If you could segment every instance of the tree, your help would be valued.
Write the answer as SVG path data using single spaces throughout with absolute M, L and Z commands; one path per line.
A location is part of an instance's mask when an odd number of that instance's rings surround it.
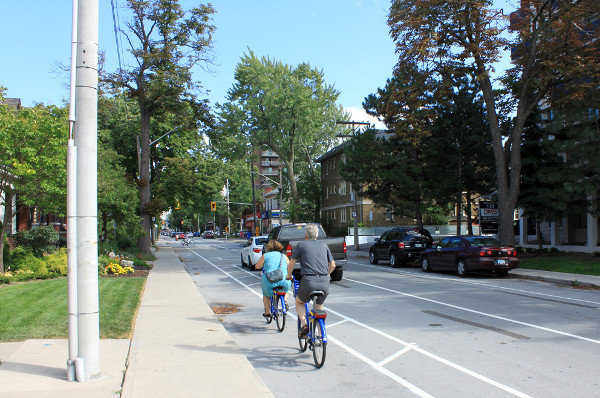
M 17 109 L 3 103 L 2 89 L 0 91 L 0 171 L 0 204 L 5 207 L 4 218 L 0 232 L 0 272 L 4 272 L 3 257 L 4 237 L 11 220 L 13 200 L 17 194 L 20 203 L 60 214 L 64 214 L 66 209 L 66 154 L 68 134 L 66 109 L 38 104 L 34 107 Z
M 145 233 L 138 241 L 138 247 L 144 253 L 148 254 L 151 242 L 148 233 L 151 229 L 152 219 L 158 206 L 152 204 L 151 186 L 161 168 L 157 161 L 151 162 L 153 149 L 151 142 L 176 127 L 196 133 L 199 127 L 210 123 L 207 100 L 198 100 L 197 95 L 200 85 L 192 80 L 191 69 L 196 65 L 210 62 L 211 44 L 214 26 L 209 23 L 214 10 L 210 4 L 197 6 L 188 11 L 183 11 L 177 0 L 128 0 L 128 6 L 133 15 L 131 21 L 127 24 L 128 32 L 122 32 L 126 37 L 136 64 L 131 70 L 104 75 L 102 79 L 114 88 L 124 88 L 128 96 L 136 101 L 139 111 L 139 138 L 140 148 L 138 185 L 140 197 L 140 215 Z M 167 132 L 160 127 L 169 126 Z
M 406 69 L 417 69 L 420 76 L 428 77 L 459 73 L 469 74 L 477 79 L 484 99 L 493 143 L 500 217 L 499 239 L 507 243 L 514 243 L 512 220 L 519 193 L 521 174 L 521 144 L 524 124 L 527 118 L 543 99 L 557 108 L 574 98 L 581 98 L 586 91 L 597 88 L 600 75 L 600 31 L 596 25 L 600 15 L 600 2 L 585 0 L 560 1 L 552 0 L 532 1 L 513 15 L 514 38 L 507 38 L 508 18 L 499 10 L 492 9 L 492 0 L 393 0 L 387 21 L 400 58 L 393 73 L 400 77 Z M 501 81 L 506 91 L 501 92 L 494 89 L 491 73 L 505 48 L 513 49 L 515 66 L 506 72 Z M 503 131 L 500 111 L 506 104 L 506 94 L 512 100 L 508 104 L 515 114 L 509 131 Z
M 297 167 L 300 160 L 308 156 L 307 164 L 311 165 L 315 156 L 325 152 L 326 148 L 331 146 L 337 132 L 334 122 L 348 118 L 336 103 L 339 93 L 334 87 L 325 83 L 323 72 L 312 68 L 306 62 L 294 67 L 263 57 L 259 59 L 251 51 L 242 57 L 241 62 L 237 65 L 235 75 L 236 82 L 228 92 L 228 102 L 220 106 L 220 126 L 210 138 L 214 141 L 226 140 L 238 142 L 240 148 L 245 148 L 250 144 L 255 147 L 269 148 L 278 154 L 284 166 L 291 192 L 292 209 L 296 208 L 299 201 L 297 182 Z M 291 219 L 297 218 L 297 214 L 292 214 Z
M 485 108 L 476 83 L 466 78 L 461 78 L 448 85 L 444 84 L 436 94 L 439 103 L 433 107 L 435 118 L 431 130 L 431 137 L 423 142 L 423 147 L 426 173 L 433 196 L 438 204 L 454 203 L 457 210 L 457 234 L 460 234 L 461 219 L 464 193 L 466 192 L 466 210 L 469 234 L 473 234 L 471 219 L 471 194 L 483 194 L 490 193 L 494 186 L 492 141 L 485 113 Z

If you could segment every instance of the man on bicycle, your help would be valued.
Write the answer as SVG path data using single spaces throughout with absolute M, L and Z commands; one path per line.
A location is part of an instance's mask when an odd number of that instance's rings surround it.
M 314 224 L 308 224 L 305 229 L 305 241 L 297 243 L 288 266 L 288 279 L 292 279 L 292 274 L 296 262 L 300 261 L 300 266 L 302 278 L 297 292 L 296 301 L 296 310 L 301 323 L 301 330 L 298 337 L 305 337 L 308 333 L 308 328 L 306 318 L 305 303 L 310 301 L 309 293 L 316 290 L 324 291 L 324 295 L 317 298 L 315 309 L 322 310 L 325 299 L 328 295 L 330 280 L 329 274 L 331 274 L 335 268 L 335 264 L 332 253 L 326 243 L 317 240 L 318 236 L 318 227 Z

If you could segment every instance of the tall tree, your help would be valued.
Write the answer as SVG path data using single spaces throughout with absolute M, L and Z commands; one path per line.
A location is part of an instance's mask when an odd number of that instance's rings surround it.
M 0 87 L 0 159 L 0 204 L 5 207 L 4 218 L 0 232 L 0 272 L 4 272 L 3 257 L 4 237 L 11 220 L 13 200 L 17 194 L 20 203 L 58 214 L 64 214 L 66 209 L 66 153 L 68 134 L 66 109 L 49 106 L 37 105 L 32 108 L 22 108 L 18 110 L 11 106 L 2 104 L 4 99 Z
M 252 51 L 244 55 L 236 68 L 235 76 L 236 82 L 228 92 L 228 102 L 220 107 L 221 127 L 218 131 L 219 136 L 215 135 L 211 137 L 214 142 L 234 136 L 243 148 L 249 143 L 256 147 L 269 148 L 278 154 L 286 172 L 291 191 L 292 209 L 299 201 L 296 167 L 301 159 L 305 159 L 308 150 L 308 158 L 321 154 L 331 143 L 337 133 L 335 123 L 348 117 L 336 103 L 339 93 L 334 87 L 325 83 L 323 72 L 312 68 L 306 62 L 294 67 L 263 57 L 259 59 Z
M 196 65 L 210 62 L 210 58 L 214 26 L 210 24 L 214 10 L 210 4 L 197 6 L 188 11 L 184 11 L 177 0 L 128 0 L 127 4 L 133 16 L 126 26 L 128 30 L 121 32 L 126 36 L 135 64 L 131 69 L 104 75 L 103 80 L 115 88 L 124 88 L 128 96 L 136 101 L 139 111 L 139 174 L 137 178 L 140 197 L 140 215 L 145 233 L 138 241 L 138 246 L 143 253 L 148 253 L 151 242 L 148 234 L 151 229 L 151 221 L 158 206 L 152 204 L 151 185 L 161 167 L 156 161 L 151 161 L 154 149 L 151 145 L 153 141 L 177 127 L 192 132 L 210 122 L 208 102 L 197 98 L 200 87 L 192 78 L 191 69 Z
M 500 217 L 499 238 L 506 243 L 514 243 L 512 220 L 519 193 L 521 174 L 521 145 L 524 123 L 534 108 L 543 100 L 557 107 L 574 98 L 581 97 L 586 91 L 597 87 L 600 75 L 600 33 L 597 22 L 600 17 L 600 2 L 588 0 L 573 0 L 567 1 L 545 0 L 522 2 L 525 7 L 513 15 L 511 28 L 514 32 L 514 40 L 503 33 L 508 27 L 508 18 L 501 10 L 493 9 L 493 0 L 393 0 L 388 21 L 399 59 L 394 72 L 398 77 L 408 68 L 416 68 L 421 76 L 430 77 L 459 72 L 474 75 L 479 83 L 486 107 L 493 143 Z M 505 48 L 513 49 L 515 66 L 508 71 L 501 81 L 506 89 L 504 93 L 494 90 L 491 74 Z M 499 111 L 506 103 L 503 94 L 510 94 L 515 115 L 510 131 L 506 135 L 502 129 Z M 400 85 L 405 92 L 408 86 Z

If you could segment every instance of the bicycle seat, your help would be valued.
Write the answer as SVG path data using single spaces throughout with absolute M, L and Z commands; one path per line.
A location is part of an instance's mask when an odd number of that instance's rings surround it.
M 273 292 L 278 295 L 285 295 L 287 292 L 287 290 L 284 290 L 284 288 L 280 286 L 277 286 L 273 288 Z
M 325 292 L 316 290 L 317 291 L 311 291 L 309 294 L 309 296 L 311 299 L 320 297 L 324 295 L 324 293 Z

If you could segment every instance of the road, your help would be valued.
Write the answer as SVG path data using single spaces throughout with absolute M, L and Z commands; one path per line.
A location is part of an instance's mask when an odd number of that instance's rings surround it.
M 299 352 L 294 309 L 284 332 L 278 333 L 273 323 L 267 326 L 262 317 L 260 274 L 241 267 L 239 242 L 200 240 L 192 249 L 174 245 L 201 294 L 214 309 L 236 307 L 235 313 L 218 315 L 235 342 L 240 346 L 276 397 L 292 397 L 322 394 L 329 397 L 560 397 L 600 397 L 600 291 L 577 289 L 545 283 L 482 275 L 461 279 L 449 273 L 424 273 L 418 268 L 392 268 L 384 264 L 371 266 L 366 258 L 351 257 L 342 281 L 333 283 L 326 304 L 329 341 L 326 363 L 322 369 L 314 368 L 311 352 Z

